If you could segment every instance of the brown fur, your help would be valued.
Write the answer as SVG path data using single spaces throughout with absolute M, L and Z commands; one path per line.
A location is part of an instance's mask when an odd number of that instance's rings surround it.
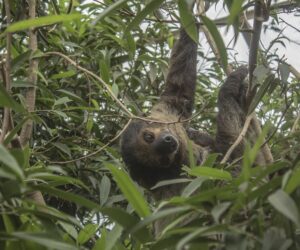
M 189 141 L 197 164 L 201 164 L 205 158 L 206 152 L 214 152 L 225 154 L 229 148 L 235 141 L 241 130 L 245 120 L 246 108 L 244 103 L 246 88 L 243 82 L 248 72 L 246 68 L 242 67 L 228 76 L 228 78 L 220 90 L 218 98 L 217 134 L 215 139 L 208 135 L 198 131 L 188 128 L 188 123 L 178 122 L 191 117 L 194 104 L 194 97 L 196 82 L 196 67 L 197 45 L 182 29 L 180 34 L 180 38 L 176 43 L 173 49 L 170 62 L 170 67 L 166 82 L 165 88 L 158 103 L 153 108 L 148 118 L 157 122 L 148 122 L 136 119 L 132 121 L 128 127 L 124 132 L 121 139 L 121 154 L 132 178 L 145 188 L 149 189 L 160 181 L 179 178 L 182 172 L 181 169 L 183 165 L 189 165 L 188 149 Z M 174 184 L 155 189 L 152 193 L 156 200 L 167 199 L 180 194 L 184 184 Z M 245 140 L 234 151 L 230 160 L 241 157 L 243 153 Z M 155 236 L 162 230 L 164 226 L 171 218 L 165 220 L 156 222 L 155 227 Z M 247 136 L 254 143 L 256 136 L 250 126 Z M 263 159 L 258 155 L 257 163 L 264 164 Z M 166 143 L 166 135 L 171 138 L 173 143 Z
M 178 122 L 191 117 L 194 104 L 194 97 L 196 82 L 196 67 L 197 45 L 182 28 L 180 38 L 176 43 L 172 51 L 170 63 L 170 67 L 164 90 L 159 101 L 153 108 L 148 118 L 157 122 L 148 122 L 141 120 L 134 120 L 125 131 L 122 136 L 121 143 L 121 153 L 133 179 L 143 186 L 149 189 L 159 181 L 172 179 L 180 177 L 182 165 L 189 165 L 188 156 L 188 150 L 189 140 L 197 164 L 201 164 L 204 159 L 207 152 L 214 152 L 225 154 L 229 148 L 234 142 L 238 136 L 244 124 L 246 115 L 245 95 L 246 91 L 246 86 L 243 82 L 248 73 L 246 68 L 242 67 L 230 74 L 220 90 L 218 100 L 217 133 L 215 139 L 206 134 L 194 130 L 188 127 L 188 123 Z M 169 198 L 173 194 L 175 189 L 178 195 L 180 192 L 178 188 L 173 186 L 167 186 L 156 190 L 154 195 L 156 199 L 160 199 Z M 246 139 L 234 150 L 230 160 L 238 158 L 242 156 Z M 166 134 L 171 136 L 178 145 L 175 150 L 171 149 L 162 139 Z M 250 126 L 247 136 L 250 142 L 254 143 L 257 137 Z M 144 139 L 144 133 L 150 132 L 153 136 L 154 140 L 149 143 Z M 259 153 L 256 163 L 263 165 L 264 160 Z
M 123 134 L 121 140 L 121 153 L 133 179 L 143 186 L 149 188 L 158 182 L 164 180 L 178 178 L 180 177 L 182 165 L 189 165 L 188 158 L 188 144 L 190 140 L 186 131 L 187 124 L 179 121 L 190 117 L 193 110 L 194 102 L 194 96 L 196 81 L 196 67 L 197 45 L 186 33 L 182 28 L 180 37 L 173 49 L 170 62 L 170 67 L 166 82 L 166 86 L 158 103 L 152 108 L 151 113 L 148 118 L 158 122 L 147 122 L 140 120 L 134 120 L 129 126 Z M 176 150 L 165 153 L 161 150 L 156 149 L 160 147 L 168 147 L 161 144 L 161 139 L 164 134 L 168 134 L 178 142 L 178 146 Z M 191 146 L 196 160 L 199 165 L 202 161 L 206 153 L 206 149 L 200 145 L 198 145 L 192 141 Z M 148 143 L 144 140 L 143 135 L 145 131 L 153 134 L 155 138 L 154 142 Z M 164 124 L 169 122 L 171 124 Z

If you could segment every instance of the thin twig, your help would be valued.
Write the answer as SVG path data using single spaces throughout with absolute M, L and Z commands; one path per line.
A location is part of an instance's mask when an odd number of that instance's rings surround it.
M 105 83 L 105 81 L 94 73 L 87 69 L 77 64 L 76 62 L 66 55 L 59 52 L 48 52 L 44 54 L 44 56 L 55 55 L 59 56 L 63 58 L 74 66 L 78 69 L 93 77 L 101 83 L 105 89 L 109 94 L 125 112 L 127 115 L 129 119 L 136 119 L 141 120 L 147 122 L 165 124 L 169 124 L 184 123 L 192 120 L 202 112 L 200 111 L 196 113 L 196 114 L 191 117 L 187 119 L 180 119 L 172 121 L 165 121 L 157 120 L 149 118 L 141 117 L 135 115 L 130 112 L 126 107 L 115 95 L 112 91 L 108 84 Z
M 131 122 L 132 120 L 133 119 L 129 119 L 127 123 L 121 131 L 113 138 L 107 143 L 97 150 L 87 155 L 80 157 L 79 158 L 67 161 L 52 161 L 49 163 L 56 164 L 66 164 L 78 161 L 79 160 L 85 159 L 95 155 L 102 151 L 103 150 L 107 147 L 113 142 L 117 140 L 127 128 Z
M 281 123 L 286 114 L 292 103 L 291 101 L 287 106 L 286 104 L 286 107 L 284 111 L 283 111 L 281 116 L 274 130 L 273 131 L 261 146 L 262 149 L 274 136 L 278 130 Z
M 12 34 L 7 32 L 6 37 L 6 59 L 4 69 L 4 73 L 3 82 L 5 83 L 5 87 L 8 93 L 12 92 L 11 91 L 11 80 L 10 76 L 11 72 L 11 59 L 12 39 Z M 0 143 L 4 143 L 3 142 L 8 131 L 11 129 L 10 126 L 11 109 L 7 107 L 4 107 L 3 121 L 2 126 L 2 131 L 0 137 Z M 7 26 L 11 25 L 11 20 L 10 5 L 9 0 L 4 1 L 5 5 L 6 19 Z
M 227 151 L 225 155 L 220 163 L 223 164 L 227 162 L 232 153 L 238 145 L 239 145 L 246 135 L 248 129 L 252 119 L 253 119 L 254 113 L 253 113 L 248 116 L 247 117 L 245 121 L 244 125 L 239 135 L 235 141 Z
M 36 92 L 37 73 L 38 67 L 38 60 L 35 58 L 30 58 L 29 64 L 28 79 L 30 85 L 32 85 L 28 89 L 26 93 L 26 98 L 25 102 L 27 107 L 28 112 L 33 112 L 35 108 Z M 30 139 L 31 137 L 33 125 L 33 122 L 30 118 L 22 127 L 22 129 L 20 135 L 20 141 L 22 146 L 26 145 Z M 36 51 L 38 46 L 37 45 L 37 37 L 36 30 L 30 27 L 29 32 L 29 48 L 32 52 L 32 53 Z M 35 19 L 36 15 L 36 0 L 29 0 L 29 19 Z
M 281 19 L 279 20 L 283 22 L 288 26 L 294 29 L 298 32 L 300 32 L 300 29 L 299 29 L 296 27 L 287 22 L 282 18 L 278 18 Z
M 99 81 L 104 87 L 109 94 L 127 114 L 131 116 L 131 117 L 134 116 L 126 107 L 115 95 L 109 86 L 98 76 L 94 73 L 88 70 L 77 64 L 77 63 L 67 56 L 59 52 L 48 52 L 43 55 L 45 56 L 54 55 L 59 56 L 63 58 L 67 61 L 73 65 L 78 69 L 90 75 Z

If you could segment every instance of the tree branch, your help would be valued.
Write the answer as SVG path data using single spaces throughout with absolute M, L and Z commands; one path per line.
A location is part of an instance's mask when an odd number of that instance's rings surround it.
M 28 76 L 28 81 L 31 86 L 27 91 L 26 94 L 26 101 L 25 101 L 27 108 L 28 112 L 33 112 L 35 108 L 36 92 L 37 73 L 38 67 L 38 60 L 34 58 L 30 58 Z M 33 125 L 33 121 L 32 120 L 28 120 L 23 126 L 20 135 L 20 141 L 22 146 L 26 145 L 31 137 Z M 29 49 L 33 54 L 37 49 L 37 39 L 36 30 L 32 28 L 30 29 L 29 30 Z M 36 1 L 34 0 L 29 0 L 29 19 L 35 19 L 36 15 Z
M 11 58 L 12 38 L 12 34 L 7 32 L 6 37 L 6 52 L 5 65 L 3 65 L 4 72 L 3 79 L 4 84 L 5 82 L 5 87 L 8 93 L 12 92 L 11 91 L 11 80 L 10 76 L 11 72 Z M 4 143 L 3 142 L 7 133 L 11 128 L 11 109 L 7 107 L 4 107 L 3 119 L 2 126 L 2 131 L 0 137 L 0 143 Z M 9 0 L 5 0 L 4 3 L 5 4 L 6 20 L 7 25 L 8 27 L 11 23 L 11 13 Z
M 235 149 L 245 137 L 252 119 L 254 119 L 253 118 L 255 114 L 253 113 L 248 116 L 247 117 L 245 121 L 244 125 L 239 135 L 235 141 L 227 151 L 225 155 L 220 163 L 223 164 L 227 162 L 232 153 Z

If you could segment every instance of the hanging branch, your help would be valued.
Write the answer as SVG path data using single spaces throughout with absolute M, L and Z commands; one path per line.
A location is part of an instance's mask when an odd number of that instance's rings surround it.
M 6 53 L 5 64 L 2 66 L 4 67 L 3 72 L 4 70 L 3 79 L 4 84 L 5 82 L 5 87 L 8 93 L 12 92 L 11 91 L 11 80 L 10 76 L 11 70 L 11 56 L 12 38 L 12 34 L 7 32 L 6 37 Z M 7 107 L 4 107 L 3 119 L 2 126 L 2 131 L 0 137 L 0 143 L 4 143 L 3 142 L 7 133 L 11 128 L 11 109 Z M 9 0 L 5 0 L 4 2 L 5 6 L 6 20 L 7 28 L 11 23 L 11 14 Z
M 250 44 L 249 58 L 248 62 L 249 74 L 249 83 L 247 92 L 246 97 L 247 103 L 250 103 L 253 98 L 256 89 L 253 85 L 253 73 L 257 65 L 257 58 L 259 47 L 260 38 L 262 26 L 263 21 L 264 21 L 262 8 L 262 4 L 260 0 L 257 0 L 255 3 L 254 16 L 254 20 L 253 31 Z
M 30 57 L 28 76 L 28 81 L 31 86 L 28 89 L 26 93 L 26 100 L 25 102 L 27 107 L 27 111 L 29 112 L 33 112 L 35 108 L 36 91 L 37 73 L 38 67 L 38 63 L 37 59 L 31 58 Z M 31 137 L 33 125 L 33 121 L 32 120 L 28 120 L 23 126 L 20 135 L 20 141 L 22 146 L 26 145 Z M 37 49 L 37 39 L 36 30 L 32 28 L 30 29 L 29 30 L 29 49 L 32 53 L 36 51 Z M 34 0 L 29 0 L 29 19 L 35 19 L 36 15 L 36 1 Z
M 253 31 L 250 43 L 249 60 L 249 83 L 248 90 L 246 96 L 246 101 L 249 105 L 256 93 L 256 87 L 253 86 L 253 73 L 256 67 L 257 63 L 257 57 L 259 49 L 259 44 L 262 26 L 262 23 L 267 20 L 268 20 L 269 14 L 270 1 L 269 0 L 266 6 L 262 0 L 257 0 L 255 3 L 254 16 L 254 20 Z M 262 152 L 265 159 L 266 163 L 272 163 L 274 160 L 270 149 L 267 143 L 264 143 L 262 147 Z M 256 135 L 259 136 L 262 132 L 260 122 L 255 114 L 253 117 L 253 123 Z M 248 22 L 245 15 L 242 20 L 247 26 L 251 27 Z M 246 39 L 245 33 L 243 33 L 246 40 L 249 45 L 249 40 Z
M 28 81 L 31 86 L 28 90 L 26 94 L 26 101 L 25 101 L 27 108 L 28 112 L 33 112 L 35 108 L 36 90 L 37 74 L 38 66 L 38 62 L 35 58 L 31 58 L 29 64 Z M 33 120 L 28 120 L 23 126 L 20 135 L 20 140 L 21 146 L 26 145 L 31 137 L 33 124 Z M 29 31 L 29 50 L 33 52 L 37 50 L 37 38 L 36 31 L 32 27 Z M 35 202 L 40 205 L 46 205 L 44 198 L 40 191 L 34 191 L 30 193 L 29 192 L 28 197 Z M 34 19 L 36 15 L 36 0 L 28 0 L 29 8 L 29 19 Z

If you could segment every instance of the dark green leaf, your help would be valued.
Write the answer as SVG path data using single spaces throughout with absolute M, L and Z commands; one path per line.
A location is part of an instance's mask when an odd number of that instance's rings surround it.
M 157 9 L 162 4 L 163 0 L 152 0 L 151 2 L 147 4 L 145 8 L 140 12 L 139 12 L 129 25 L 127 27 L 125 31 L 125 34 L 129 32 L 134 28 L 139 25 L 146 16 L 150 13 Z
M 195 19 L 191 10 L 190 9 L 186 0 L 179 0 L 178 3 L 180 18 L 182 25 L 185 30 L 190 37 L 197 43 L 198 43 L 198 29 L 195 23 Z
M 107 167 L 111 172 L 116 182 L 123 193 L 124 195 L 132 206 L 141 217 L 145 217 L 149 215 L 150 211 L 148 206 L 142 195 L 137 188 L 130 178 L 125 172 L 113 165 L 107 163 L 106 165 Z

